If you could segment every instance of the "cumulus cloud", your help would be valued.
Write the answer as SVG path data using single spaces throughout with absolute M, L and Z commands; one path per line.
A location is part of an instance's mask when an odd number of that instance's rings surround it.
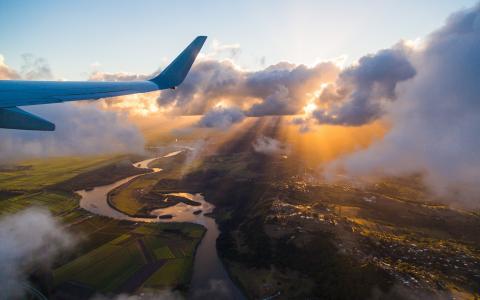
M 322 84 L 334 82 L 340 69 L 332 62 L 323 62 L 311 67 L 282 62 L 257 71 L 250 71 L 244 70 L 237 66 L 230 60 L 220 60 L 207 56 L 197 60 L 183 83 L 175 90 L 164 90 L 157 93 L 142 94 L 141 99 L 125 96 L 108 99 L 104 101 L 106 107 L 119 110 L 135 111 L 135 107 L 142 107 L 143 111 L 154 112 L 159 111 L 176 115 L 202 115 L 220 105 L 227 106 L 236 106 L 249 116 L 282 115 L 288 115 L 300 113 L 307 102 L 314 98 L 314 94 L 321 89 Z M 120 81 L 143 80 L 154 76 L 141 74 L 95 72 L 90 76 L 90 80 Z M 238 45 L 223 45 L 219 44 L 216 51 L 224 51 L 237 49 Z M 157 109 L 152 109 L 156 99 Z
M 101 110 L 91 105 L 78 105 L 70 103 L 35 106 L 25 109 L 56 124 L 56 130 L 52 132 L 10 130 L 4 129 L 0 131 L 0 160 L 5 161 L 35 156 L 47 156 L 114 153 L 143 152 L 144 139 L 137 127 L 129 123 L 124 116 L 116 112 Z
M 216 107 L 209 111 L 199 120 L 198 125 L 200 127 L 214 128 L 223 129 L 227 129 L 232 125 L 239 122 L 243 121 L 245 116 L 241 110 L 235 107 L 230 107 L 226 108 L 222 107 Z
M 378 118 L 384 114 L 385 110 L 385 102 L 390 102 L 396 98 L 395 89 L 398 83 L 402 82 L 415 76 L 416 72 L 408 57 L 406 47 L 400 44 L 391 49 L 385 49 L 380 51 L 373 55 L 369 55 L 362 57 L 357 65 L 348 68 L 341 72 L 335 84 L 327 86 L 323 91 L 319 99 L 320 109 L 316 110 L 312 115 L 321 123 L 348 125 L 362 125 Z
M 269 155 L 278 154 L 286 154 L 289 152 L 287 147 L 279 141 L 275 139 L 265 136 L 260 136 L 254 141 L 253 145 L 254 151 L 260 153 Z
M 0 220 L 0 265 L 0 279 L 2 283 L 2 298 L 9 299 L 19 299 L 24 297 L 26 285 L 26 278 L 32 267 L 39 268 L 48 269 L 57 255 L 71 248 L 74 244 L 74 240 L 73 236 L 64 230 L 54 219 L 48 211 L 43 210 L 36 208 L 30 208 L 23 211 L 3 217 Z
M 241 77 L 245 76 L 242 71 L 237 70 L 233 63 L 226 61 L 204 60 L 206 61 L 200 61 L 194 65 L 183 83 L 175 90 L 163 90 L 158 98 L 158 104 L 161 106 L 171 106 L 176 114 L 187 115 L 197 115 L 202 114 L 210 109 L 223 99 L 228 98 L 235 102 L 239 100 L 239 97 L 243 97 L 239 88 L 240 84 L 245 80 Z
M 401 84 L 398 89 L 402 91 L 397 100 L 388 108 L 387 117 L 392 124 L 392 128 L 382 140 L 335 163 L 334 167 L 340 166 L 353 176 L 376 172 L 398 175 L 419 171 L 426 172 L 426 181 L 437 191 L 443 193 L 455 192 L 455 198 L 478 207 L 480 203 L 471 196 L 480 193 L 480 156 L 478 152 L 480 145 L 478 134 L 480 130 L 480 107 L 479 103 L 480 87 L 478 80 L 480 76 L 480 4 L 473 8 L 453 14 L 443 27 L 428 36 L 422 48 L 410 54 L 410 60 L 417 72 L 415 77 Z
M 161 92 L 158 100 L 159 106 L 170 106 L 177 114 L 190 115 L 196 115 L 204 113 L 219 103 L 235 105 L 245 111 L 247 115 L 256 116 L 294 114 L 300 112 L 309 99 L 308 95 L 319 89 L 322 83 L 334 81 L 339 69 L 332 63 L 321 63 L 313 67 L 308 67 L 304 65 L 296 65 L 285 62 L 270 66 L 262 70 L 253 72 L 240 69 L 230 61 L 203 60 L 195 64 L 183 84 L 176 91 L 166 90 Z
M 128 114 L 145 116 L 159 111 L 159 107 L 156 100 L 158 96 L 158 92 L 153 92 L 149 93 L 144 93 L 101 99 L 99 102 L 102 108 L 109 110 L 119 111 Z M 88 80 L 93 81 L 124 81 L 147 80 L 154 77 L 157 72 L 150 74 L 138 74 L 123 72 L 118 72 L 114 73 L 95 71 L 89 76 Z
M 0 80 L 13 79 L 19 79 L 20 77 L 20 76 L 16 71 L 12 69 L 7 65 L 6 65 L 4 61 L 4 58 L 1 54 L 0 57 Z
M 299 109 L 298 104 L 290 98 L 289 94 L 289 90 L 284 86 L 280 85 L 277 90 L 273 92 L 273 94 L 267 96 L 262 102 L 255 104 L 249 109 L 247 113 L 251 116 L 281 115 L 288 115 L 295 114 Z

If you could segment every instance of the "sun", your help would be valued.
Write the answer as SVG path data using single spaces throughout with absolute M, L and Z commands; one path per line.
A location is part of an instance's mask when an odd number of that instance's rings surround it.
M 309 103 L 303 107 L 304 112 L 306 115 L 310 115 L 311 114 L 316 110 L 317 106 L 315 103 L 311 102 Z

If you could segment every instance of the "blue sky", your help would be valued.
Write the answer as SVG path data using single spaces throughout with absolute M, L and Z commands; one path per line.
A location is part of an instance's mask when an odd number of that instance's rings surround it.
M 94 69 L 91 65 L 96 62 L 100 64 L 96 69 L 109 72 L 122 71 L 140 73 L 151 73 L 173 57 L 198 34 L 210 36 L 207 52 L 214 39 L 226 44 L 239 44 L 242 50 L 234 59 L 244 68 L 257 69 L 262 67 L 262 60 L 269 64 L 284 60 L 296 63 L 312 64 L 317 61 L 345 55 L 354 60 L 367 53 L 388 47 L 402 39 L 413 39 L 424 36 L 441 25 L 449 14 L 459 9 L 472 6 L 476 1 L 465 0 L 381 1 L 163 1 L 16 1 L 1 0 L 0 8 L 0 53 L 4 56 L 6 63 L 18 70 L 22 64 L 21 54 L 28 53 L 47 59 L 56 77 L 77 80 L 86 79 Z

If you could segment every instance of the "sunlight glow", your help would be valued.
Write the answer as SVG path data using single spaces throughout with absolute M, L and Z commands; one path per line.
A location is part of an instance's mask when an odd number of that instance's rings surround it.
M 303 107 L 304 112 L 306 115 L 310 115 L 311 114 L 317 109 L 317 105 L 313 102 L 311 102 L 309 103 Z

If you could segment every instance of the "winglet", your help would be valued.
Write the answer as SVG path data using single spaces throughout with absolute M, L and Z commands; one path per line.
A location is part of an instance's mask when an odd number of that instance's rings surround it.
M 171 88 L 173 89 L 177 86 L 183 82 L 199 52 L 207 38 L 206 36 L 197 36 L 190 44 L 180 55 L 157 76 L 149 80 L 159 86 L 159 89 Z

